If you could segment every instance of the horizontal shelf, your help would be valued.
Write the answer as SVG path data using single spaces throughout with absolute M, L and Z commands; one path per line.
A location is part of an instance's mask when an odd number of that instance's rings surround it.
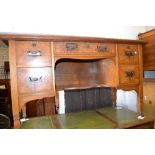
M 144 78 L 144 82 L 155 82 L 155 78 Z
M 111 86 L 103 84 L 97 84 L 99 85 L 87 86 L 79 86 L 81 85 L 75 86 L 65 86 L 68 88 L 64 88 L 64 86 L 62 87 L 58 86 L 60 87 L 55 89 L 59 91 L 62 90 L 71 90 L 82 89 L 86 89 L 97 88 L 106 87 L 110 87 L 114 88 L 114 86 Z

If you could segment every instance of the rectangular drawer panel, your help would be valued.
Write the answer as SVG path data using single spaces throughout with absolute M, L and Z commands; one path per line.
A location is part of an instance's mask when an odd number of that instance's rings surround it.
M 124 64 L 138 64 L 139 62 L 139 56 L 138 47 L 137 45 L 123 44 L 118 44 L 118 57 L 119 63 Z
M 108 56 L 114 56 L 115 54 L 115 44 L 105 43 L 92 43 L 80 42 L 82 43 L 76 42 L 55 42 L 54 45 L 54 53 L 57 55 L 61 54 L 66 55 L 86 55 L 90 56 L 91 53 L 92 57 L 94 55 L 101 56 L 99 55 Z
M 45 92 L 43 93 L 53 90 L 52 68 L 51 67 L 47 67 L 45 68 L 18 68 L 17 72 L 17 76 L 18 84 L 19 94 L 30 94 L 40 92 Z
M 119 74 L 120 84 L 139 84 L 139 69 L 138 65 L 121 65 L 123 66 L 119 66 Z
M 17 62 L 17 66 L 33 66 L 31 67 L 40 66 L 50 66 L 51 64 L 51 57 L 50 42 L 33 41 L 16 41 L 16 52 Z

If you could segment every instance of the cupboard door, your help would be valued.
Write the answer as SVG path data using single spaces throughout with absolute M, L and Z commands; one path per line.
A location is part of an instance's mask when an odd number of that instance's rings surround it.
M 44 66 L 51 66 L 51 57 L 50 42 L 34 41 L 16 41 L 16 52 L 17 62 L 17 66 L 35 67 Z

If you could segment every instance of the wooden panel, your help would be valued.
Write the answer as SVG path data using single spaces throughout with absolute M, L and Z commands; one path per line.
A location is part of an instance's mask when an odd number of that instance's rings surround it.
M 143 60 L 144 70 L 155 70 L 155 29 L 148 31 L 144 33 L 139 34 L 139 39 L 147 42 L 147 43 L 143 45 Z
M 44 68 L 18 68 L 17 76 L 18 82 L 18 89 L 20 94 L 30 94 L 40 92 L 46 92 L 51 91 L 53 90 L 52 73 L 52 68 L 48 67 Z
M 99 61 L 98 61 L 96 65 L 96 67 L 98 71 L 97 78 L 96 80 L 98 81 L 98 85 L 100 85 L 104 84 L 106 86 L 112 87 L 116 87 L 118 78 L 116 75 L 116 65 L 114 60 L 112 59 L 104 59 Z
M 140 37 L 141 40 L 141 38 L 146 41 L 147 41 L 147 44 L 143 45 L 143 58 L 144 70 L 155 70 L 155 29 L 153 33 L 150 32 L 150 35 L 148 32 L 148 34 L 145 38 L 145 33 L 143 38 L 143 33 Z
M 53 98 L 45 98 L 43 99 L 31 101 L 27 103 L 26 104 L 26 116 L 29 117 L 43 116 L 48 115 L 54 115 L 55 113 L 54 101 Z
M 139 54 L 138 47 L 137 45 L 125 44 L 118 44 L 118 57 L 119 63 L 124 64 L 138 64 L 139 60 Z
M 50 42 L 33 41 L 16 41 L 16 54 L 18 59 L 17 60 L 17 66 L 38 66 L 36 67 L 43 66 L 51 66 L 51 55 L 50 51 L 51 45 L 50 47 Z
M 150 121 L 152 122 L 146 122 L 148 123 L 141 124 L 127 128 L 130 129 L 154 129 L 154 121 Z
M 116 75 L 116 69 L 114 61 L 110 59 L 98 60 L 77 60 L 69 59 L 65 59 L 60 61 L 59 61 L 56 66 L 56 73 L 55 71 L 56 77 L 56 89 L 60 90 L 63 89 L 70 88 L 74 89 L 72 88 L 90 87 L 99 87 L 104 85 L 105 86 L 109 86 L 113 87 L 116 86 L 116 81 L 117 77 L 115 77 Z
M 15 41 L 11 40 L 9 42 L 9 61 L 11 65 L 10 66 L 10 76 L 11 86 L 11 90 L 12 106 L 13 118 L 14 124 L 14 128 L 18 128 L 20 124 L 19 119 L 19 107 L 18 94 L 17 79 L 16 61 L 17 58 L 15 48 Z
M 55 71 L 56 77 L 56 89 L 73 88 L 79 87 L 94 86 L 96 85 L 97 81 L 96 82 L 97 69 L 95 65 L 96 61 L 90 60 L 91 61 L 73 60 L 65 60 L 63 61 L 62 61 L 56 65 L 56 73 Z
M 120 84 L 139 84 L 139 67 L 136 65 L 128 65 L 130 66 L 126 65 L 123 65 L 119 67 L 119 74 Z
M 55 42 L 54 45 L 54 53 L 57 55 L 63 54 L 64 55 L 89 55 L 90 57 L 90 53 L 92 57 L 94 55 L 107 56 L 114 56 L 115 54 L 115 44 L 105 43 L 86 43 L 82 42 L 84 43 L 74 42 Z

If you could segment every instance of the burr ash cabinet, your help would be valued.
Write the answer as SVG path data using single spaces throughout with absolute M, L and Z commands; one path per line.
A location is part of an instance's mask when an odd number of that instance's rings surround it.
M 13 113 L 14 127 L 18 128 L 20 124 L 20 114 L 21 108 L 25 113 L 25 104 L 29 101 L 46 97 L 55 97 L 57 101 L 57 91 L 68 89 L 83 89 L 99 87 L 112 87 L 114 91 L 113 98 L 115 107 L 116 101 L 116 89 L 129 90 L 135 90 L 138 96 L 137 100 L 137 104 L 140 114 L 142 114 L 143 108 L 142 104 L 143 97 L 142 82 L 143 84 L 142 65 L 142 45 L 144 41 L 133 40 L 115 39 L 85 37 L 57 36 L 32 35 L 12 34 L 0 34 L 0 38 L 4 41 L 8 41 L 9 49 L 10 70 L 11 86 L 12 101 Z

